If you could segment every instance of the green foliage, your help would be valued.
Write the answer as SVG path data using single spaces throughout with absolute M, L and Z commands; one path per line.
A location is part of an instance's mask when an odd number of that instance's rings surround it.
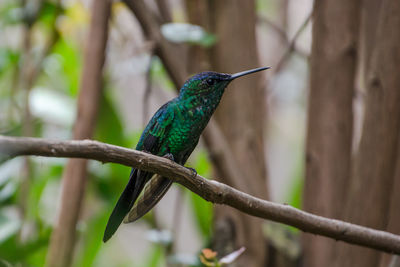
M 9 71 L 15 68 L 16 64 L 19 62 L 20 58 L 20 54 L 19 52 L 9 48 L 3 48 L 1 49 L 0 50 L 0 78 Z M 0 91 L 0 92 L 0 93 L 4 91 Z
M 52 87 L 58 88 L 68 93 L 72 96 L 76 96 L 78 91 L 81 71 L 82 67 L 81 60 L 81 53 L 76 44 L 65 39 L 61 38 L 55 45 L 53 49 L 53 54 L 51 54 L 46 63 L 47 63 L 46 73 L 49 77 Z M 61 84 L 63 87 L 60 88 Z
M 5 0 L 0 7 L 0 25 L 2 24 L 11 25 L 20 23 L 22 20 L 23 14 L 19 4 L 18 1 L 9 0 Z
M 100 212 L 88 220 L 86 224 L 91 227 L 86 227 L 86 232 L 82 233 L 83 237 L 83 245 L 82 249 L 78 253 L 78 261 L 75 266 L 80 266 L 84 267 L 89 266 L 94 266 L 94 262 L 98 253 L 101 248 L 102 240 L 102 234 L 101 234 L 104 230 L 104 225 L 106 224 L 109 214 L 104 212 Z
M 168 40 L 172 42 L 179 43 L 188 43 L 194 45 L 199 45 L 205 47 L 210 47 L 216 43 L 216 36 L 206 31 L 200 26 L 187 23 L 168 23 L 161 26 L 161 31 L 164 37 Z
M 294 182 L 289 193 L 289 200 L 288 204 L 296 208 L 297 208 L 301 209 L 302 201 L 302 197 L 304 182 L 304 176 L 303 178 L 304 171 L 302 161 L 303 163 L 303 159 L 301 155 L 300 154 L 296 163 L 296 167 L 293 175 L 294 177 Z
M 54 24 L 57 17 L 61 10 L 59 9 L 61 9 L 56 3 L 48 1 L 45 1 L 42 6 L 39 14 L 38 21 L 39 21 L 44 25 L 50 29 L 53 28 L 52 25 L 53 24 Z

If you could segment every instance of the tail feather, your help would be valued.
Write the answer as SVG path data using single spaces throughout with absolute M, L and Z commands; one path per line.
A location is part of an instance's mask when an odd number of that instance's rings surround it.
M 163 177 L 159 175 L 155 175 L 146 185 L 143 191 L 144 191 L 142 195 L 140 195 L 138 199 L 131 210 L 130 210 L 128 215 L 124 221 L 124 223 L 128 223 L 133 222 L 139 219 L 143 216 L 155 206 L 162 198 L 171 186 L 172 182 L 169 178 Z
M 122 222 L 127 213 L 129 212 L 140 193 L 143 189 L 147 179 L 152 174 L 135 169 L 132 169 L 129 181 L 123 192 L 120 197 L 113 211 L 112 212 L 107 224 L 103 238 L 103 242 L 108 241 L 116 231 Z

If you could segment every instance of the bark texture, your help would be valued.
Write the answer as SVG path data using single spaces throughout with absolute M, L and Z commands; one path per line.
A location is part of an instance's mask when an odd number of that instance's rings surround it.
M 88 38 L 86 42 L 86 48 L 84 56 L 84 63 L 78 100 L 78 110 L 73 135 L 73 139 L 84 139 L 91 138 L 95 128 L 99 102 L 102 90 L 102 70 L 105 58 L 105 50 L 107 41 L 108 29 L 108 20 L 110 15 L 111 1 L 106 0 L 102 1 L 93 1 L 92 6 L 92 15 Z M 82 205 L 82 201 L 85 190 L 85 182 L 87 161 L 82 159 L 70 159 L 64 170 L 62 180 L 62 191 L 60 212 L 58 216 L 58 220 L 52 235 L 46 265 L 50 267 L 56 266 L 58 267 L 69 266 L 72 260 L 76 231 L 76 226 Z
M 396 167 L 398 149 L 400 125 L 400 75 L 396 75 L 400 67 L 400 51 L 399 47 L 400 39 L 400 16 L 400 2 L 396 0 L 385 0 L 381 2 L 381 7 L 378 17 L 378 25 L 375 45 L 372 51 L 372 56 L 366 77 L 367 88 L 364 121 L 362 134 L 359 147 L 355 158 L 346 213 L 346 219 L 352 222 L 379 229 L 386 229 L 389 223 L 390 205 L 392 194 L 399 194 L 394 191 Z M 338 262 L 337 266 L 379 266 L 380 253 L 370 250 L 360 250 L 359 248 L 343 245 L 339 251 Z
M 400 142 L 398 142 L 396 169 L 394 179 L 390 202 L 389 215 L 388 222 L 386 230 L 390 232 L 395 234 L 400 235 L 400 214 L 399 210 L 400 196 L 399 191 L 400 193 Z M 392 265 L 390 265 L 393 260 L 394 262 L 394 257 L 397 257 L 398 265 L 393 267 L 396 267 L 400 266 L 400 261 L 399 256 L 395 256 L 390 254 L 381 253 L 380 260 L 380 267 L 388 267 L 388 266 L 392 267 Z
M 310 93 L 309 98 L 306 149 L 306 176 L 304 192 L 304 210 L 325 216 L 341 219 L 342 208 L 346 200 L 346 190 L 350 175 L 353 118 L 352 105 L 354 89 L 357 57 L 357 46 L 359 11 L 359 1 L 336 0 L 318 1 L 314 2 L 313 17 L 313 34 L 311 64 Z M 304 251 L 304 264 L 311 267 L 330 266 L 330 254 L 335 242 L 321 237 L 306 234 L 303 239 Z

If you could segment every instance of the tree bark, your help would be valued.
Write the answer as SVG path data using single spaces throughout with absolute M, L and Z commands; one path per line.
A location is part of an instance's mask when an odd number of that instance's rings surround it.
M 358 33 L 359 9 L 358 1 L 340 0 L 314 1 L 313 39 L 312 44 L 310 88 L 306 148 L 306 177 L 304 191 L 304 209 L 310 212 L 336 218 L 341 218 L 342 207 L 346 202 L 345 196 L 350 173 L 353 116 L 352 105 L 355 80 L 357 54 L 356 49 Z M 303 239 L 304 251 L 304 265 L 313 267 L 322 266 L 330 266 L 330 255 L 335 242 L 321 237 L 306 234 Z
M 386 229 L 389 222 L 390 204 L 393 194 L 399 194 L 393 190 L 395 183 L 396 160 L 398 152 L 400 125 L 400 76 L 396 74 L 400 67 L 400 51 L 399 47 L 400 39 L 400 16 L 400 2 L 396 0 L 386 0 L 381 2 L 381 8 L 378 18 L 378 25 L 375 45 L 372 51 L 372 56 L 366 78 L 367 89 L 363 129 L 359 147 L 354 162 L 346 212 L 346 219 L 352 222 L 379 229 Z M 379 266 L 380 254 L 371 250 L 361 250 L 355 247 L 344 245 L 339 250 L 337 266 Z
M 78 100 L 78 111 L 73 136 L 74 139 L 84 139 L 91 138 L 95 128 L 98 109 L 102 88 L 102 70 L 105 59 L 105 50 L 107 41 L 108 29 L 108 20 L 110 15 L 111 1 L 106 0 L 102 1 L 93 1 L 92 6 L 92 15 L 88 38 L 86 42 L 86 48 L 84 56 L 84 63 Z M 76 231 L 76 226 L 80 212 L 85 188 L 85 178 L 86 174 L 87 160 L 79 159 L 70 159 L 65 167 L 62 179 L 62 187 L 61 206 L 58 220 L 52 235 L 46 265 L 61 267 L 70 265 L 72 260 Z
M 386 230 L 396 234 L 400 236 L 400 215 L 399 208 L 398 204 L 400 203 L 400 194 L 397 192 L 400 192 L 400 142 L 398 142 L 397 159 L 396 164 L 396 168 L 393 187 L 392 190 L 390 204 L 388 223 Z M 380 267 L 388 267 L 393 259 L 393 257 L 399 257 L 389 254 L 385 254 L 381 253 L 380 260 Z
M 260 75 L 255 75 L 233 82 L 227 89 L 216 112 L 216 118 L 242 174 L 239 181 L 232 180 L 235 177 L 219 176 L 220 181 L 229 184 L 242 184 L 241 190 L 259 197 L 268 198 L 266 182 L 266 174 L 264 150 L 264 128 L 266 115 L 265 94 Z M 209 12 L 211 21 L 211 29 L 216 35 L 218 41 L 211 50 L 211 63 L 214 70 L 224 72 L 232 73 L 251 68 L 257 67 L 259 63 L 256 44 L 255 25 L 256 18 L 254 1 L 239 1 L 218 1 L 210 2 Z M 215 213 L 214 247 L 223 255 L 241 246 L 246 246 L 246 253 L 238 259 L 237 266 L 264 266 L 266 261 L 267 243 L 261 229 L 262 223 L 261 221 L 239 213 L 235 210 L 218 207 Z M 231 19 L 240 17 L 240 20 Z

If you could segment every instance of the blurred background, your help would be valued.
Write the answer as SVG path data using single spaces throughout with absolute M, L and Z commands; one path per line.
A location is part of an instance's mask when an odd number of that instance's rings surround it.
M 123 1 L 57 0 L 0 0 L 0 135 L 29 136 L 56 139 L 92 139 L 134 149 L 145 125 L 158 108 L 176 95 L 185 80 L 193 74 L 207 70 L 232 73 L 262 66 L 272 66 L 271 70 L 236 80 L 227 89 L 220 105 L 187 164 L 203 176 L 223 182 L 257 197 L 291 205 L 314 213 L 400 234 L 400 214 L 396 204 L 400 202 L 400 158 L 398 153 L 400 121 L 400 75 L 394 75 L 400 70 L 400 3 L 396 0 L 325 0 L 263 0 L 251 1 L 229 0 L 208 1 L 200 0 L 127 0 Z M 138 222 L 121 226 L 114 237 L 105 244 L 101 241 L 107 220 L 129 177 L 129 167 L 92 161 L 34 157 L 20 157 L 0 162 L 0 266 L 204 266 L 199 256 L 203 248 L 211 248 L 220 258 L 242 247 L 246 248 L 245 252 L 229 266 L 390 266 L 400 266 L 399 259 L 393 256 L 303 233 L 291 227 L 256 219 L 224 206 L 214 206 L 179 185 L 174 185 L 156 207 Z

